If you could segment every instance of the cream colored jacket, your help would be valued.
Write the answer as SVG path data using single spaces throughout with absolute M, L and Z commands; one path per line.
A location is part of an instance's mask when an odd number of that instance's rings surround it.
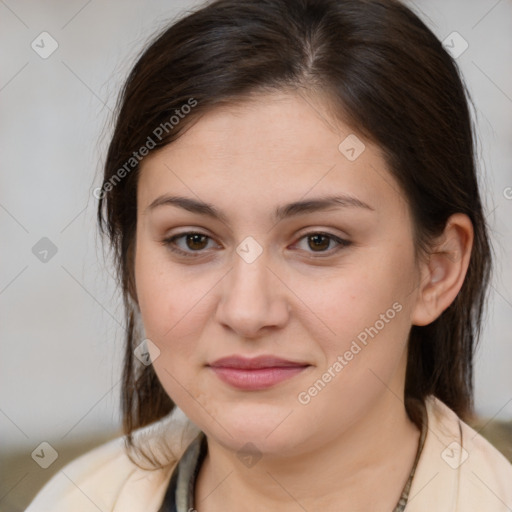
M 139 455 L 136 460 L 148 469 L 142 469 L 133 464 L 125 453 L 123 437 L 116 439 L 89 452 L 67 465 L 49 481 L 28 507 L 27 512 L 136 512 L 157 512 L 161 504 L 174 466 L 188 445 L 199 431 L 197 427 L 185 418 L 181 410 L 177 409 L 158 422 L 137 432 L 136 441 L 151 449 L 167 467 L 160 470 L 150 470 L 147 462 Z M 406 512 L 512 512 L 512 465 L 486 440 L 458 418 L 456 414 L 438 399 L 431 397 L 426 401 L 429 429 L 410 492 Z

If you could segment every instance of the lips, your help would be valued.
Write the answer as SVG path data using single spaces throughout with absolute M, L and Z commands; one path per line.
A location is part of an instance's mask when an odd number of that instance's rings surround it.
M 250 370 L 251 369 L 271 368 L 280 367 L 287 367 L 308 366 L 308 363 L 302 362 L 296 362 L 272 356 L 261 356 L 254 358 L 246 358 L 239 356 L 231 356 L 219 359 L 209 365 L 212 367 L 218 367 L 242 369 Z
M 261 356 L 254 358 L 247 358 L 239 356 L 231 356 L 219 359 L 208 365 L 219 378 L 224 382 L 235 388 L 246 390 L 261 390 L 271 387 L 300 373 L 310 366 L 308 363 L 288 360 L 273 356 Z

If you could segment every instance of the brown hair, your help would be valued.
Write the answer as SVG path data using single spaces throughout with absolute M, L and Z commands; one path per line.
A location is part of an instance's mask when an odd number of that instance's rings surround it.
M 421 420 L 412 404 L 433 393 L 465 419 L 473 408 L 473 353 L 480 329 L 491 267 L 491 251 L 477 182 L 472 125 L 466 91 L 454 61 L 436 37 L 414 13 L 396 0 L 217 0 L 178 21 L 156 37 L 139 58 L 128 77 L 118 101 L 116 121 L 105 164 L 103 185 L 97 212 L 101 234 L 108 234 L 114 254 L 126 312 L 126 341 L 122 396 L 123 427 L 130 444 L 132 430 L 158 420 L 175 406 L 162 387 L 151 365 L 145 367 L 134 358 L 133 350 L 141 341 L 138 326 L 140 319 L 135 297 L 133 259 L 137 208 L 136 195 L 139 166 L 133 155 L 146 145 L 152 152 L 172 142 L 204 113 L 222 103 L 242 100 L 255 92 L 304 88 L 324 95 L 337 109 L 336 115 L 383 150 L 390 169 L 409 202 L 415 226 L 416 247 L 426 251 L 435 237 L 442 233 L 449 215 L 460 212 L 469 216 L 474 226 L 474 245 L 467 275 L 461 290 L 451 306 L 428 326 L 411 326 L 405 392 L 407 413 L 417 423 Z M 169 120 L 191 101 L 197 102 L 191 112 L 176 123 Z

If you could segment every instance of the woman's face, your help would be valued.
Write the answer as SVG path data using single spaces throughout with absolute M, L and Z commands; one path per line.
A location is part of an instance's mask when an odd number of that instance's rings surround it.
M 135 266 L 136 291 L 146 335 L 160 351 L 153 365 L 166 392 L 196 425 L 220 443 L 235 450 L 251 441 L 262 453 L 299 453 L 329 442 L 337 436 L 402 404 L 406 358 L 406 343 L 414 313 L 419 272 L 415 262 L 411 219 L 408 207 L 378 148 L 356 136 L 348 126 L 328 118 L 320 102 L 302 96 L 282 93 L 262 96 L 247 103 L 212 110 L 175 142 L 144 160 L 138 186 L 138 212 Z M 288 362 L 262 361 L 263 369 L 237 369 L 229 362 L 215 366 L 217 360 L 233 356 L 244 358 L 271 356 Z M 179 196 L 189 202 L 172 201 Z

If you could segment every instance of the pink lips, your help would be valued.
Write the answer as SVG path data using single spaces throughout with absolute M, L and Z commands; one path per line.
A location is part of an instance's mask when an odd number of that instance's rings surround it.
M 230 356 L 218 360 L 208 365 L 222 381 L 234 387 L 245 390 L 260 390 L 268 388 L 290 378 L 306 369 L 311 365 L 301 362 L 295 362 L 271 356 L 262 356 L 254 358 L 246 358 L 238 356 Z

